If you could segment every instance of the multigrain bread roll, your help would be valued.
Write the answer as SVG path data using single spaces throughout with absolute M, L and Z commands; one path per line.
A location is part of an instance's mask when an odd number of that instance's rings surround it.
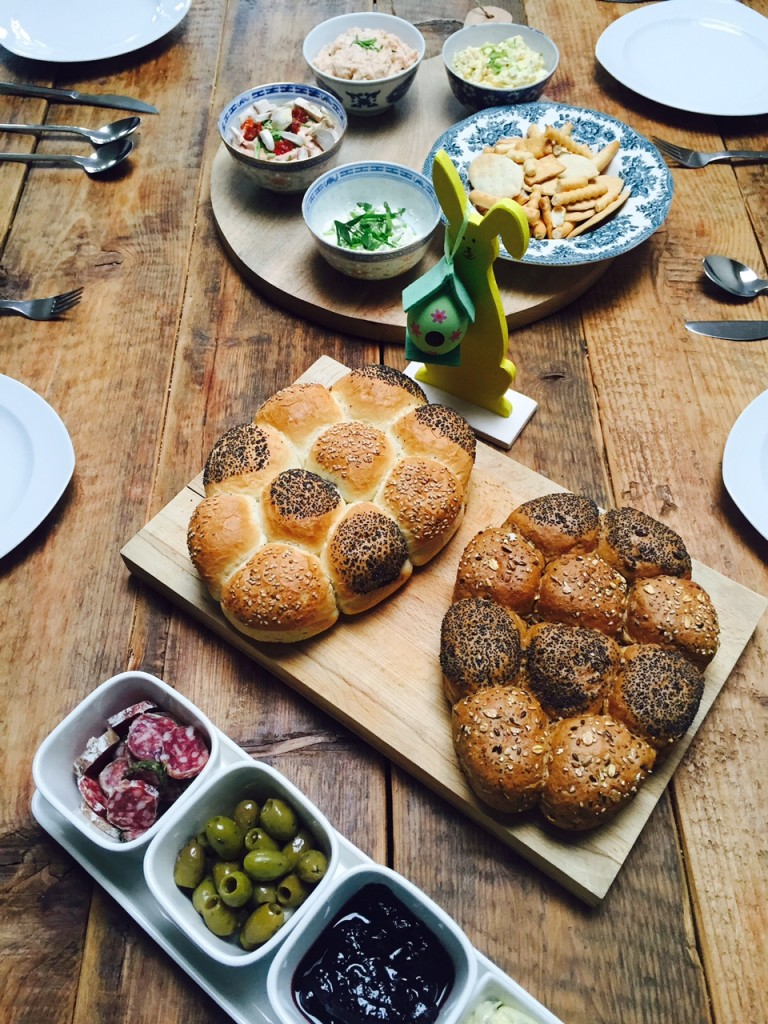
M 400 445 L 405 455 L 435 459 L 452 471 L 466 488 L 474 465 L 476 454 L 476 440 L 473 430 L 464 418 L 448 407 L 438 404 L 428 404 L 419 406 L 395 421 L 392 431 L 393 436 Z
M 627 581 L 611 566 L 595 554 L 575 554 L 571 553 L 554 559 L 546 565 L 542 575 L 534 613 L 537 619 L 596 629 L 615 638 L 622 630 L 626 609 Z
M 265 489 L 262 498 L 262 511 L 266 533 L 273 539 L 296 543 L 317 554 L 321 551 L 331 530 L 343 515 L 346 505 L 338 490 L 328 481 L 314 473 L 301 469 L 288 469 L 277 475 Z
M 645 513 L 631 507 L 621 507 L 606 511 L 601 515 L 600 532 L 597 550 L 600 556 L 630 581 L 637 578 L 667 575 L 690 578 L 692 569 L 690 556 L 682 539 L 674 530 Z
M 374 496 L 382 480 L 395 464 L 396 456 L 393 442 L 382 430 L 368 423 L 343 421 L 328 428 L 318 435 L 308 452 L 304 467 L 332 482 L 347 502 L 360 501 L 370 501 Z
M 613 687 L 621 659 L 619 646 L 613 639 L 597 630 L 571 626 L 560 623 L 541 623 L 533 626 L 528 632 L 526 649 L 525 680 L 528 687 L 551 718 L 560 719 L 582 714 L 602 712 Z
M 534 806 L 546 782 L 550 753 L 549 720 L 534 697 L 518 687 L 497 685 L 485 688 L 467 696 L 455 703 L 452 710 L 452 731 L 454 747 L 459 764 L 473 792 L 488 806 L 502 813 L 520 813 Z
M 538 594 L 545 559 L 540 550 L 523 537 L 505 527 L 485 529 L 476 534 L 465 547 L 458 565 L 453 596 L 454 602 L 469 597 L 488 599 L 525 617 L 531 613 Z
M 353 370 L 331 386 L 331 393 L 345 411 L 348 420 L 367 422 L 384 429 L 388 428 L 397 418 L 419 406 L 427 404 L 427 398 L 422 388 L 408 376 L 388 366 L 373 364 Z
M 631 586 L 628 595 L 624 637 L 627 643 L 655 644 L 668 649 L 678 651 L 703 669 L 718 652 L 720 634 L 718 616 L 711 597 L 700 585 L 690 579 L 662 575 L 652 578 L 638 579 Z
M 592 551 L 598 546 L 599 510 L 594 501 L 586 496 L 565 492 L 554 492 L 526 501 L 512 511 L 503 525 L 507 529 L 519 532 L 539 549 L 547 560 L 567 553 L 584 554 Z
M 237 493 L 218 493 L 204 499 L 195 509 L 189 523 L 187 537 L 188 550 L 193 564 L 215 600 L 220 601 L 223 586 L 233 574 L 266 540 L 260 525 L 258 500 L 250 495 Z
M 317 434 L 331 425 L 344 420 L 344 414 L 339 404 L 327 388 L 318 383 L 297 383 L 277 392 L 263 403 L 257 411 L 254 421 L 259 426 L 269 425 L 278 431 L 301 453 L 305 454 Z
M 230 427 L 215 443 L 209 455 L 204 468 L 203 480 L 206 497 L 218 493 L 249 493 L 257 497 L 265 485 L 280 472 L 289 468 L 298 468 L 300 464 L 297 453 L 279 432 L 267 425 L 262 427 L 251 422 Z
M 440 660 L 445 694 L 450 704 L 487 686 L 515 683 L 521 667 L 523 646 L 520 621 L 514 614 L 487 600 L 468 598 L 455 603 L 448 609 L 441 626 Z
M 541 791 L 539 806 L 546 819 L 555 826 L 572 831 L 588 830 L 609 821 L 634 797 L 652 770 L 655 760 L 655 752 L 648 744 L 633 734 L 621 723 L 606 715 L 586 715 L 562 720 L 550 727 L 551 758 L 548 773 Z
M 406 457 L 399 460 L 394 466 L 377 497 L 377 502 L 399 525 L 406 540 L 410 559 L 414 566 L 420 566 L 432 559 L 445 545 L 458 528 L 464 516 L 464 488 L 456 476 L 445 466 L 431 459 Z

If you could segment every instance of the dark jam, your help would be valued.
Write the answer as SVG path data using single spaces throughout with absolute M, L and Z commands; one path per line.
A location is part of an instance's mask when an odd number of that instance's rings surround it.
M 293 997 L 301 1012 L 314 1024 L 433 1024 L 454 983 L 454 968 L 450 956 L 435 935 L 383 884 L 372 883 L 363 887 L 350 899 L 303 957 L 293 977 Z

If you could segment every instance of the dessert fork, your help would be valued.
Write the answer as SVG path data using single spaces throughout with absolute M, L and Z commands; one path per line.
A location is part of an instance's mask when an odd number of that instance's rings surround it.
M 657 137 L 653 137 L 653 142 L 664 156 L 690 168 L 701 168 L 712 162 L 734 160 L 760 162 L 768 161 L 768 151 L 731 150 L 712 152 L 701 152 L 684 148 Z
M 16 313 L 32 320 L 51 320 L 56 318 L 79 303 L 83 291 L 82 287 L 51 297 L 20 301 L 16 300 L 0 300 L 0 312 Z

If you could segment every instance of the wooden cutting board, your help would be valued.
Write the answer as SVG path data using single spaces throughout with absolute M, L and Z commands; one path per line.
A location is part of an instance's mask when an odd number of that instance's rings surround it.
M 415 269 L 391 281 L 354 281 L 330 267 L 317 252 L 301 215 L 302 195 L 284 195 L 260 189 L 246 177 L 221 144 L 214 158 L 211 176 L 212 213 L 226 252 L 244 277 L 277 304 L 313 322 L 347 333 L 382 342 L 404 343 L 405 321 L 401 298 L 403 288 L 437 262 L 443 253 L 443 232 L 439 229 L 428 253 Z M 412 88 L 396 109 L 374 118 L 351 118 L 338 163 L 375 159 L 398 162 L 420 171 L 433 144 L 443 131 L 472 112 L 452 97 L 441 56 L 423 61 Z M 539 267 L 498 259 L 495 270 L 508 325 L 512 329 L 531 323 L 565 306 L 586 291 L 610 267 L 611 260 L 581 266 Z
M 479 529 L 500 525 L 514 506 L 527 499 L 562 488 L 480 442 L 464 524 L 445 550 L 426 566 L 416 570 L 404 588 L 370 612 L 343 619 L 327 633 L 296 645 L 258 644 L 233 629 L 210 599 L 189 559 L 186 546 L 186 532 L 191 513 L 203 496 L 202 473 L 126 544 L 121 553 L 128 568 L 206 626 L 315 703 L 587 903 L 596 904 L 605 896 L 678 764 L 762 616 L 768 601 L 700 563 L 694 563 L 694 578 L 709 592 L 720 615 L 722 646 L 707 671 L 705 693 L 697 720 L 661 769 L 651 777 L 636 798 L 614 821 L 594 832 L 565 836 L 548 827 L 535 811 L 511 822 L 492 815 L 477 802 L 457 765 L 450 735 L 450 710 L 443 696 L 439 657 L 439 635 L 442 618 L 449 605 L 458 561 L 465 545 Z M 332 385 L 348 368 L 323 356 L 300 379 Z

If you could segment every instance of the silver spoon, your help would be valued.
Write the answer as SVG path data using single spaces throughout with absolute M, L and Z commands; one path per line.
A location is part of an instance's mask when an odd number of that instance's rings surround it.
M 745 299 L 751 299 L 768 290 L 768 280 L 761 279 L 751 268 L 736 260 L 720 255 L 709 255 L 703 259 L 704 270 L 708 278 L 720 287 L 732 295 Z
M 92 156 L 82 156 L 59 154 L 42 154 L 38 153 L 24 154 L 16 154 L 0 153 L 0 161 L 13 162 L 51 164 L 65 166 L 78 166 L 91 176 L 99 175 L 117 166 L 128 156 L 133 147 L 133 139 L 127 138 L 100 147 Z
M 40 135 L 46 134 L 57 135 L 64 135 L 71 134 L 87 138 L 95 147 L 111 143 L 126 137 L 134 132 L 140 126 L 141 120 L 137 115 L 118 120 L 97 129 L 49 124 L 31 125 L 7 123 L 0 124 L 0 132 Z

